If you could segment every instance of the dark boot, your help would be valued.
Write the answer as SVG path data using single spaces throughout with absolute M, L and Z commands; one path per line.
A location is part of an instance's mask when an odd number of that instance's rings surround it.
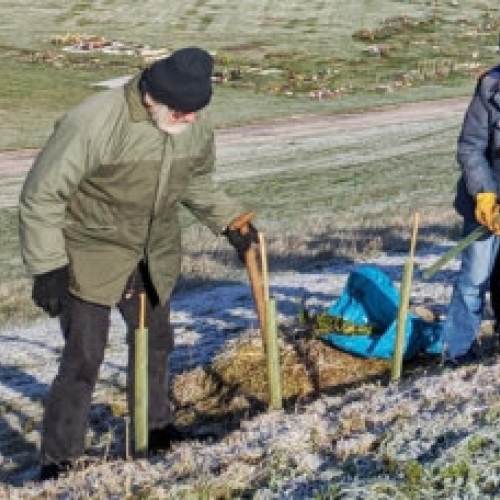
M 55 462 L 44 464 L 42 464 L 39 475 L 38 480 L 40 481 L 53 480 L 57 480 L 59 477 L 61 475 L 68 472 L 72 467 L 71 461 L 63 461 L 61 462 Z
M 73 460 L 63 460 L 59 462 L 50 462 L 42 463 L 38 479 L 40 481 L 51 480 L 55 480 L 71 471 L 82 471 L 94 464 L 96 460 L 86 457 Z
M 151 454 L 155 454 L 163 451 L 167 451 L 171 448 L 172 444 L 184 441 L 211 441 L 216 439 L 217 435 L 215 433 L 205 432 L 195 433 L 180 430 L 172 424 L 168 424 L 161 429 L 154 429 L 150 431 L 149 436 L 148 449 Z
M 173 443 L 180 442 L 189 438 L 172 424 L 168 424 L 161 429 L 154 429 L 149 432 L 148 447 L 150 453 L 155 454 L 164 451 L 168 451 L 171 447 Z
M 480 357 L 475 350 L 471 348 L 468 352 L 462 355 L 457 356 L 453 358 L 449 358 L 445 359 L 443 364 L 444 368 L 453 369 L 457 369 L 464 366 L 477 363 L 480 359 Z

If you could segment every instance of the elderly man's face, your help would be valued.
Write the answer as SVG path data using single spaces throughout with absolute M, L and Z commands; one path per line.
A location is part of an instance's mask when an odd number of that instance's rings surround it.
M 172 110 L 165 105 L 157 102 L 146 92 L 143 99 L 144 104 L 152 120 L 159 129 L 173 135 L 183 132 L 192 123 L 198 118 L 196 112 L 183 113 L 178 111 Z

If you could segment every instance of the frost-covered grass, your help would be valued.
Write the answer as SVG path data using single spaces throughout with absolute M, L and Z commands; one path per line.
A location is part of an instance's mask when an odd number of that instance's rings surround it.
M 88 449 L 93 465 L 54 482 L 35 484 L 30 481 L 36 475 L 42 401 L 55 371 L 62 344 L 56 320 L 41 320 L 29 326 L 0 328 L 0 381 L 0 467 L 2 492 L 12 498 L 87 498 L 98 499 L 145 498 L 161 499 L 194 498 L 326 499 L 335 498 L 363 499 L 408 498 L 486 498 L 500 494 L 499 441 L 500 392 L 496 381 L 500 375 L 500 366 L 487 321 L 482 337 L 483 356 L 480 363 L 454 371 L 441 369 L 438 359 L 419 358 L 406 365 L 401 383 L 388 383 L 382 372 L 368 375 L 361 360 L 352 361 L 332 349 L 319 365 L 308 349 L 302 350 L 302 362 L 296 366 L 295 379 L 309 374 L 312 388 L 319 372 L 333 373 L 342 358 L 347 378 L 339 377 L 336 384 L 297 399 L 286 399 L 284 412 L 266 412 L 265 396 L 246 378 L 239 386 L 235 381 L 213 378 L 218 367 L 228 363 L 241 346 L 253 343 L 257 357 L 259 342 L 248 286 L 234 283 L 178 294 L 171 305 L 178 343 L 172 357 L 177 419 L 194 410 L 198 430 L 214 432 L 218 437 L 209 443 L 196 441 L 175 445 L 171 452 L 145 460 L 124 461 L 124 395 L 126 352 L 123 322 L 113 313 L 111 336 L 92 407 Z M 335 301 L 355 264 L 323 266 L 312 272 L 276 272 L 271 274 L 271 291 L 278 304 L 281 326 L 292 323 L 304 293 L 310 297 L 309 305 L 320 309 Z M 442 312 L 450 296 L 449 270 L 456 269 L 455 261 L 431 283 L 415 283 L 411 302 L 428 304 Z M 398 285 L 406 252 L 375 256 L 368 261 L 386 270 Z M 426 267 L 443 248 L 425 245 L 416 261 Z M 292 347 L 291 328 L 281 332 L 281 345 Z M 210 401 L 221 395 L 218 418 L 209 415 L 216 408 Z M 296 383 L 288 365 L 285 384 Z

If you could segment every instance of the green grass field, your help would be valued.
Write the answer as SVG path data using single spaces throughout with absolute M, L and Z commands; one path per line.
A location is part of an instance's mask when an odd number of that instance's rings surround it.
M 456 6 L 450 1 L 413 0 L 315 1 L 311 2 L 243 1 L 237 4 L 216 0 L 172 0 L 166 8 L 161 2 L 147 1 L 132 6 L 125 1 L 98 1 L 46 2 L 40 7 L 25 1 L 13 2 L 0 1 L 0 117 L 0 149 L 42 145 L 55 118 L 95 89 L 90 83 L 140 70 L 148 63 L 140 56 L 112 56 L 99 53 L 70 54 L 52 41 L 67 34 L 101 37 L 135 46 L 147 44 L 154 48 L 174 49 L 184 45 L 199 44 L 216 54 L 216 70 L 229 78 L 216 89 L 219 96 L 213 106 L 217 124 L 221 126 L 307 112 L 315 113 L 369 107 L 378 104 L 435 98 L 467 92 L 478 73 L 497 62 L 496 46 L 500 20 L 500 7 L 496 1 L 462 1 Z M 319 91 L 330 92 L 336 98 L 319 103 L 308 96 Z

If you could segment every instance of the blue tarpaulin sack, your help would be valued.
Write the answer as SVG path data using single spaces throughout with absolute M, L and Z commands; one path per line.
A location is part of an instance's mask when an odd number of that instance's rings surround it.
M 365 357 L 372 358 L 391 359 L 393 356 L 397 331 L 397 319 L 399 303 L 399 293 L 386 273 L 376 266 L 362 265 L 355 269 L 350 275 L 343 291 L 338 300 L 328 308 L 328 314 L 358 325 L 370 325 L 373 329 L 373 333 L 366 335 L 348 335 L 334 331 L 322 336 L 322 340 L 342 350 Z M 440 354 L 442 349 L 442 321 L 429 322 L 411 312 L 407 315 L 403 353 L 404 359 L 409 359 L 419 352 L 435 355 Z

